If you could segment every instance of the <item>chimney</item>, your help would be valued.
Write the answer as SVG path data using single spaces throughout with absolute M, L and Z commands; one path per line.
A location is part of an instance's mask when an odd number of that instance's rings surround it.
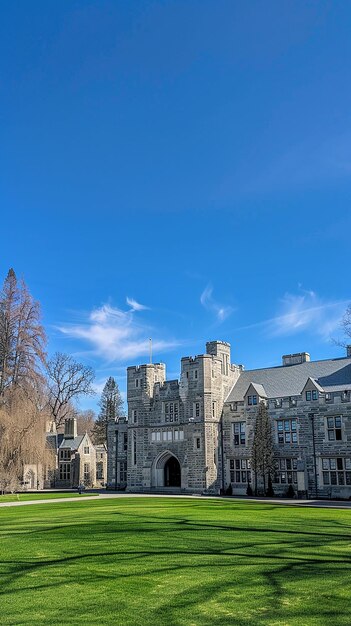
M 282 362 L 283 366 L 287 366 L 299 364 L 310 361 L 310 354 L 306 352 L 301 352 L 303 353 L 297 353 L 293 354 L 285 355 L 282 356 Z
M 346 346 L 347 356 L 348 357 L 350 357 L 351 359 L 351 344 L 350 344 Z
M 76 418 L 67 418 L 65 421 L 64 439 L 73 439 L 78 436 L 77 435 L 77 422 Z

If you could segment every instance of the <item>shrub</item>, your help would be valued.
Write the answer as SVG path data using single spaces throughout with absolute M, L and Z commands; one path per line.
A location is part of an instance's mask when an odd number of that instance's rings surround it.
M 274 497 L 274 491 L 272 483 L 271 477 L 269 474 L 268 479 L 268 487 L 266 491 L 266 496 L 269 497 Z
M 295 496 L 295 492 L 293 487 L 292 484 L 290 484 L 287 489 L 285 495 L 285 497 L 290 498 L 294 498 Z
M 250 484 L 247 485 L 246 495 L 249 496 L 253 496 L 253 492 L 252 488 Z

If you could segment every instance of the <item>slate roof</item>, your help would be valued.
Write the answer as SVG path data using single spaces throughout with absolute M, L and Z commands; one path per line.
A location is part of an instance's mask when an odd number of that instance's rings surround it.
M 265 389 L 262 384 L 256 383 L 257 382 L 253 382 L 251 383 L 250 383 L 256 391 L 259 396 L 263 398 L 267 398 L 267 394 Z M 249 387 L 247 390 L 248 391 Z
M 333 391 L 337 389 L 348 388 L 351 384 L 351 358 L 341 358 L 325 360 L 304 362 L 300 364 L 243 371 L 227 397 L 226 402 L 242 401 L 248 389 L 250 383 L 255 383 L 263 386 L 268 398 L 276 398 L 300 395 L 309 377 L 314 379 L 325 391 Z
M 62 443 L 60 444 L 59 448 L 66 448 L 73 450 L 77 450 L 85 436 L 86 435 L 80 435 L 74 438 L 63 439 Z

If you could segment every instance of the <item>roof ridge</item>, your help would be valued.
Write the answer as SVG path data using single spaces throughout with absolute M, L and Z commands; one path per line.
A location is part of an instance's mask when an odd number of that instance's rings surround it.
M 339 357 L 324 359 L 319 359 L 308 361 L 304 361 L 301 363 L 297 363 L 290 365 L 276 365 L 265 367 L 249 369 L 245 369 L 239 374 L 246 374 L 249 372 L 261 371 L 271 369 L 282 369 L 286 370 L 302 365 L 306 365 L 304 364 L 310 365 L 315 363 L 340 361 L 344 360 L 347 361 L 347 360 L 351 362 L 351 357 L 343 356 L 345 357 Z

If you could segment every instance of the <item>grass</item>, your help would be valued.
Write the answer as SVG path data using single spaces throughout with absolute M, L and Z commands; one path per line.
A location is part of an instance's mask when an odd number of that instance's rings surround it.
M 300 508 L 244 501 L 156 498 L 117 498 L 111 499 L 5 508 L 0 509 L 0 560 L 1 586 L 0 621 L 2 625 L 40 626 L 97 625 L 166 626 L 225 625 L 284 626 L 349 625 L 351 610 L 350 586 L 351 582 L 351 519 L 349 510 Z
M 0 495 L 0 504 L 4 503 L 21 501 L 42 500 L 51 499 L 55 499 L 90 496 L 99 495 L 96 493 L 83 492 L 81 495 L 77 492 L 53 492 L 27 493 L 22 492 L 13 494 Z

